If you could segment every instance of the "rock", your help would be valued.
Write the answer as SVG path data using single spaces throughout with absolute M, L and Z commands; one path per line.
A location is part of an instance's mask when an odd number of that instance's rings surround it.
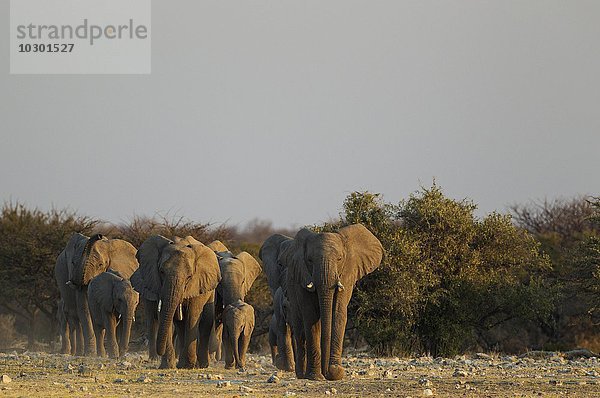
M 223 376 L 219 374 L 208 374 L 207 377 L 207 379 L 212 380 L 222 380 L 223 378 Z
M 456 369 L 453 374 L 453 377 L 467 377 L 468 375 L 468 373 L 466 371 L 458 369 Z
M 128 361 L 123 361 L 118 365 L 124 368 L 128 369 L 132 367 L 132 363 Z
M 281 380 L 279 378 L 276 374 L 272 374 L 267 381 L 267 383 L 277 383 Z
M 428 389 L 423 390 L 423 396 L 433 396 L 434 394 L 432 390 L 428 388 Z
M 598 372 L 594 370 L 593 370 L 586 372 L 586 376 L 596 377 L 598 376 Z
M 251 388 L 246 386 L 240 385 L 239 390 L 243 393 L 252 393 L 254 390 Z
M 291 396 L 295 396 L 296 394 L 296 393 L 288 391 L 287 390 L 284 394 L 284 396 L 288 397 Z
M 426 378 L 420 378 L 419 380 L 419 384 L 422 386 L 426 387 L 430 387 L 432 385 L 431 381 Z
M 558 380 L 549 380 L 549 384 L 551 385 L 555 385 L 558 386 L 563 385 L 562 381 Z
M 12 382 L 12 380 L 8 375 L 4 374 L 1 377 L 0 382 L 3 384 L 7 384 L 11 382 Z
M 137 382 L 145 383 L 149 383 L 153 381 L 146 375 L 141 375 L 137 380 Z
M 394 377 L 393 372 L 390 370 L 388 369 L 383 372 L 382 378 L 389 379 L 395 378 Z
M 68 373 L 72 373 L 74 369 L 74 366 L 69 363 L 64 365 L 64 371 Z
M 118 378 L 114 380 L 114 383 L 123 384 L 121 383 L 126 383 L 126 380 L 122 378 Z
M 217 388 L 223 388 L 231 386 L 231 382 L 229 381 L 220 381 L 216 383 Z
M 80 391 L 84 392 L 89 390 L 88 389 L 86 386 L 81 386 L 80 389 Z

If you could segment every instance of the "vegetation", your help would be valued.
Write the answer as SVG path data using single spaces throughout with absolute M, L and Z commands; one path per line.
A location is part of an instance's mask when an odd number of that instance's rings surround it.
M 600 312 L 600 200 L 581 198 L 512 206 L 511 215 L 495 213 L 482 217 L 476 216 L 476 205 L 467 199 L 457 200 L 446 197 L 440 187 L 434 184 L 397 203 L 386 203 L 380 195 L 367 192 L 353 192 L 345 199 L 339 220 L 312 227 L 319 231 L 334 231 L 347 224 L 362 223 L 380 239 L 385 249 L 385 257 L 381 267 L 358 283 L 349 310 L 350 336 L 361 336 L 380 354 L 429 353 L 433 355 L 450 355 L 470 350 L 495 350 L 513 352 L 528 349 L 585 347 L 594 350 L 600 349 L 598 327 Z M 15 324 L 21 333 L 28 333 L 30 345 L 36 339 L 51 340 L 56 334 L 53 329 L 41 331 L 37 323 L 40 313 L 54 325 L 57 295 L 53 274 L 55 260 L 73 231 L 89 234 L 97 232 L 127 240 L 137 246 L 153 233 L 169 237 L 191 235 L 205 243 L 219 238 L 234 252 L 246 250 L 256 257 L 262 240 L 276 232 L 293 236 L 294 231 L 275 230 L 269 222 L 255 220 L 243 229 L 199 223 L 181 218 L 159 217 L 135 217 L 127 223 L 112 225 L 65 210 L 42 211 L 7 202 L 0 213 L 0 317 Z M 246 299 L 256 308 L 256 325 L 254 345 L 262 346 L 272 310 L 271 296 L 264 277 L 259 277 Z M 5 341 L 14 339 L 7 330 Z

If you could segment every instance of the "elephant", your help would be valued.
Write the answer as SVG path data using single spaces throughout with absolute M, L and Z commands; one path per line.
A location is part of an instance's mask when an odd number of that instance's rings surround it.
M 156 353 L 162 356 L 161 368 L 192 368 L 196 366 L 204 368 L 209 366 L 209 354 L 208 345 L 211 332 L 214 328 L 214 306 L 215 290 L 221 279 L 217 258 L 211 249 L 190 236 L 173 241 L 159 235 L 149 237 L 140 247 L 137 256 L 140 262 L 140 267 L 131 280 L 134 287 L 146 301 L 153 300 L 162 304 L 158 314 L 158 328 L 156 340 Z M 176 329 L 179 358 L 177 365 L 173 341 L 173 325 Z
M 295 371 L 295 362 L 294 347 L 292 343 L 292 333 L 288 317 L 289 309 L 289 301 L 285 295 L 283 287 L 279 287 L 277 290 L 273 299 L 273 313 L 269 327 L 269 342 L 271 349 L 271 354 L 273 363 L 278 369 L 291 372 Z
M 245 358 L 248 348 L 255 323 L 254 307 L 238 299 L 234 302 L 226 306 L 223 312 L 223 338 L 225 349 L 225 368 L 230 369 L 235 364 L 236 368 L 245 371 Z
M 287 294 L 287 270 L 284 264 L 279 261 L 279 256 L 282 250 L 294 240 L 284 235 L 278 234 L 274 234 L 267 239 L 260 248 L 259 256 L 263 263 L 264 271 L 267 275 L 268 283 L 273 299 L 273 307 L 274 307 L 269 329 L 269 342 L 271 349 L 271 354 L 273 363 L 278 369 L 286 371 L 295 371 L 294 348 L 292 342 L 291 329 L 286 315 L 288 304 L 287 298 L 284 300 Z M 285 308 L 286 310 L 284 313 L 284 301 L 286 304 Z
M 292 241 L 288 242 L 279 255 L 279 262 L 287 267 L 287 292 L 290 303 L 290 315 L 296 350 L 296 377 L 317 380 L 341 380 L 344 376 L 344 370 L 341 364 L 341 357 L 347 317 L 347 308 L 356 282 L 376 269 L 381 263 L 384 253 L 381 242 L 362 224 L 354 224 L 342 228 L 336 233 L 315 233 L 305 228 L 299 231 Z
M 138 266 L 136 258 L 136 249 L 130 243 L 120 239 L 108 239 L 101 234 L 97 234 L 89 238 L 81 234 L 75 233 L 67 244 L 65 251 L 68 270 L 68 285 L 75 290 L 76 303 L 78 316 L 82 326 L 83 334 L 84 354 L 88 356 L 95 356 L 97 348 L 89 307 L 87 291 L 88 285 L 93 278 L 108 270 L 116 271 L 124 278 L 129 279 Z
M 230 251 L 216 253 L 219 263 L 222 278 L 217 288 L 216 311 L 216 319 L 221 321 L 224 314 L 224 308 L 238 301 L 243 301 L 250 288 L 262 270 L 258 262 L 247 252 L 241 252 L 234 257 Z M 235 330 L 227 330 L 230 326 L 223 321 L 223 334 L 233 335 Z M 223 344 L 225 348 L 225 352 L 231 351 L 232 347 L 228 347 L 230 342 L 223 339 Z
M 96 339 L 97 350 L 99 356 L 105 356 L 104 338 L 105 333 L 108 341 L 108 353 L 110 358 L 117 358 L 122 356 L 127 352 L 130 338 L 131 327 L 135 319 L 135 311 L 139 302 L 139 294 L 133 288 L 129 280 L 122 277 L 115 272 L 111 271 L 102 273 L 91 280 L 88 286 L 88 302 Z M 120 321 L 121 325 L 121 335 L 117 344 L 117 325 Z
M 67 285 L 69 278 L 67 259 L 67 249 L 64 249 L 58 256 L 54 270 L 54 274 L 60 296 L 57 316 L 59 324 L 61 336 L 61 354 L 83 355 L 83 333 L 81 324 L 79 320 L 76 298 L 76 292 Z M 75 233 L 69 241 L 67 248 L 75 249 L 75 244 L 79 239 Z M 82 254 L 84 245 L 80 246 Z

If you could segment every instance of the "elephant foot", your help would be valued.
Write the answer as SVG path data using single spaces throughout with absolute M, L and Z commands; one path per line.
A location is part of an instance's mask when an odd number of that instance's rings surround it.
M 160 366 L 159 364 L 159 369 L 171 369 L 175 368 L 175 360 L 174 358 L 169 360 L 164 356 L 163 355 L 161 362 Z
M 233 362 L 232 364 L 227 364 L 226 362 L 225 367 L 225 369 L 232 369 L 234 366 Z
M 310 372 L 305 375 L 305 377 L 306 379 L 318 381 L 324 381 L 325 379 L 325 377 L 319 372 Z
M 334 381 L 338 380 L 342 380 L 344 378 L 345 372 L 342 366 L 338 365 L 330 365 L 328 372 L 326 376 L 327 380 Z
M 157 361 L 159 358 L 160 357 L 156 354 L 153 354 L 149 355 L 149 360 L 152 361 Z

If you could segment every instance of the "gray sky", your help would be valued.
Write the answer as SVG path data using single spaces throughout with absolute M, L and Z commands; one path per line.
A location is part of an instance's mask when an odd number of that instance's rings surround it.
M 18 200 L 42 208 L 67 207 L 111 221 L 127 220 L 132 214 L 174 213 L 203 221 L 243 223 L 255 217 L 270 219 L 278 226 L 315 223 L 337 215 L 344 197 L 353 190 L 381 191 L 387 200 L 395 202 L 435 179 L 452 198 L 470 197 L 486 212 L 530 199 L 600 192 L 600 1 L 507 0 L 485 1 L 342 1 L 153 1 L 151 76 L 9 76 L 8 1 L 0 1 L 0 54 L 4 54 L 0 72 L 0 200 Z

